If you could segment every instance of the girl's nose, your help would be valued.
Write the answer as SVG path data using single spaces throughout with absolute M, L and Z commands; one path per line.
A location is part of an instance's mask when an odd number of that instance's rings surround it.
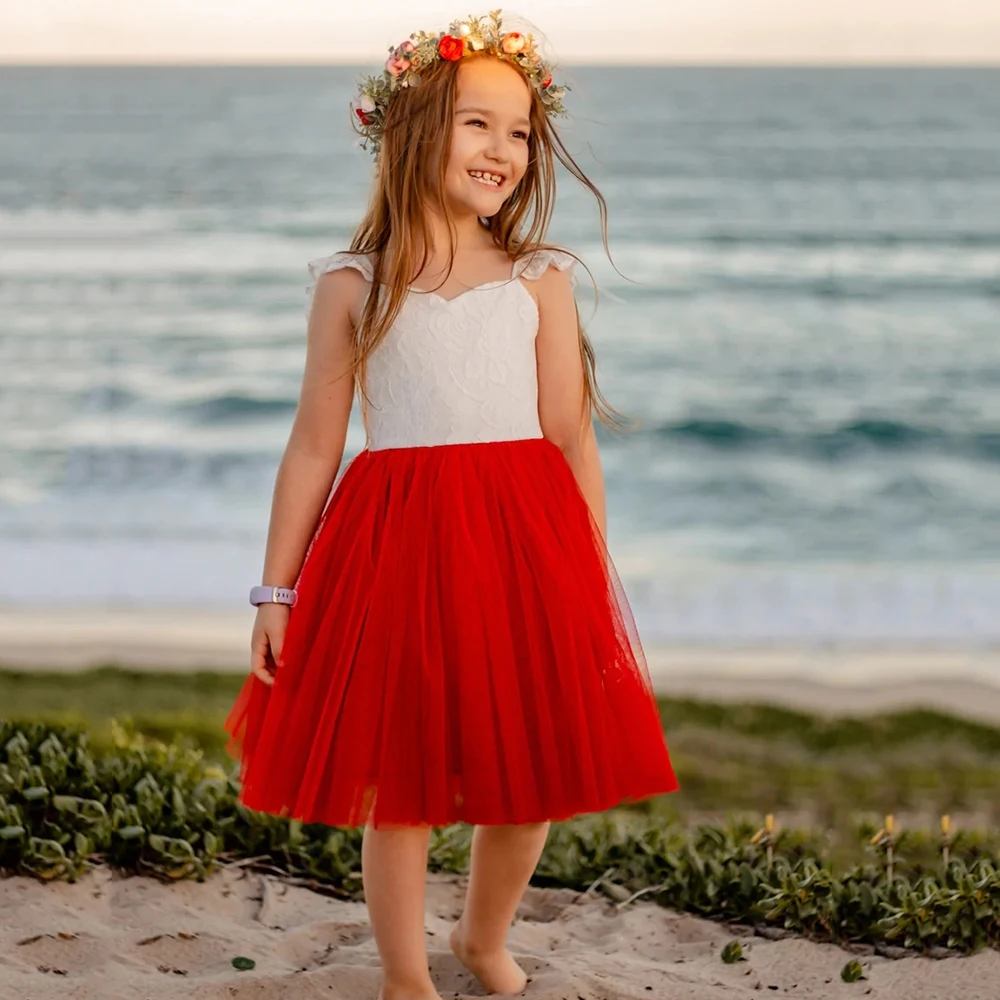
M 501 163 L 506 162 L 509 158 L 509 140 L 504 136 L 494 133 L 489 144 L 488 153 L 494 160 Z

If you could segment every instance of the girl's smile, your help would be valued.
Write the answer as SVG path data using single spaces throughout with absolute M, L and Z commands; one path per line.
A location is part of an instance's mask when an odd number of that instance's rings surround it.
M 504 181 L 504 175 L 486 171 L 469 171 L 470 176 L 480 183 L 486 186 L 496 188 L 502 188 Z

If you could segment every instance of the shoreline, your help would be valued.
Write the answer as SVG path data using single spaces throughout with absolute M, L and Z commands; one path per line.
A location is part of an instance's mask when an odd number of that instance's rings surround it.
M 643 645 L 655 692 L 662 697 L 690 697 L 722 702 L 765 702 L 829 715 L 862 714 L 921 706 L 988 722 L 1000 722 L 1000 646 L 881 643 L 667 643 L 660 641 Z M 87 608 L 7 609 L 0 611 L 0 669 L 40 672 L 78 672 L 106 664 L 133 670 L 247 672 L 253 610 Z

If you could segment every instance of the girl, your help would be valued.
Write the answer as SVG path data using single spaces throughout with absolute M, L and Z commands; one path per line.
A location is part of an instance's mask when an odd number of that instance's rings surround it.
M 277 477 L 264 566 L 264 583 L 250 597 L 259 606 L 252 638 L 252 670 L 226 723 L 230 753 L 240 760 L 241 802 L 255 810 L 333 825 L 365 825 L 362 852 L 364 893 L 383 969 L 381 1000 L 438 998 L 428 970 L 424 930 L 424 886 L 429 827 L 462 821 L 475 825 L 466 905 L 451 934 L 451 948 L 489 992 L 519 993 L 527 978 L 505 947 L 506 933 L 547 838 L 548 822 L 677 789 L 638 636 L 606 548 L 603 481 L 591 416 L 610 422 L 615 414 L 596 388 L 592 347 L 580 328 L 571 276 L 576 257 L 542 244 L 552 208 L 555 157 L 598 197 L 606 245 L 606 203 L 559 141 L 549 117 L 563 113 L 562 96 L 530 35 L 504 31 L 498 13 L 453 24 L 445 34 L 417 33 L 392 51 L 383 74 L 362 83 L 356 126 L 378 158 L 373 197 L 349 249 L 309 263 L 314 280 L 301 399 Z M 336 483 L 354 391 L 358 392 L 368 442 Z

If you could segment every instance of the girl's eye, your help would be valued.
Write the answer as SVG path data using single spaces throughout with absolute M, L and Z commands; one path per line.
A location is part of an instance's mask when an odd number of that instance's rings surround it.
M 486 125 L 485 121 L 478 119 L 470 120 L 465 124 L 474 125 Z M 513 133 L 526 141 L 528 138 L 528 133 L 518 130 Z

